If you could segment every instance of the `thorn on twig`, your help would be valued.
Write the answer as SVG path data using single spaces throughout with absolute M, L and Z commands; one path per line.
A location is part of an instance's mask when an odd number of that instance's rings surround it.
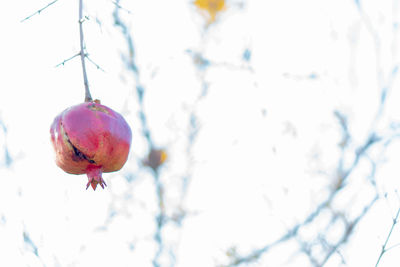
M 59 0 L 55 0 L 51 2 L 44 7 L 38 10 L 32 14 L 28 16 L 20 21 L 21 23 L 27 20 L 36 15 L 38 15 L 44 10 L 58 1 Z

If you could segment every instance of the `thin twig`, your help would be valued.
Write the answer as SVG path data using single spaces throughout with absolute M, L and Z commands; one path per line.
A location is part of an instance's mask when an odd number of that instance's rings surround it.
M 86 69 L 85 61 L 86 55 L 84 51 L 84 39 L 82 23 L 84 22 L 82 12 L 83 14 L 83 0 L 79 0 L 79 21 L 80 41 L 80 55 L 82 66 L 83 77 L 84 81 L 85 93 L 85 102 L 89 102 L 93 100 L 92 99 L 89 89 L 89 86 Z
M 398 243 L 394 245 L 385 249 L 386 252 L 399 246 L 400 246 L 400 243 Z
M 390 230 L 388 234 L 384 244 L 383 244 L 381 252 L 376 263 L 375 267 L 377 267 L 381 259 L 385 252 L 386 252 L 393 247 L 386 249 L 389 239 L 392 233 L 395 226 L 398 222 L 398 220 L 400 213 L 400 208 L 399 208 L 394 219 Z
M 102 68 L 89 57 L 87 53 L 86 55 L 85 55 L 89 62 L 91 62 L 97 69 L 103 71 L 104 72 L 106 71 Z
M 64 60 L 60 63 L 58 63 L 58 64 L 54 66 L 56 67 L 60 67 L 58 66 L 64 65 L 69 61 L 81 55 L 82 54 L 80 52 L 76 54 L 72 56 L 71 57 Z M 91 59 L 88 54 L 85 54 L 86 59 L 91 63 L 99 70 L 104 71 L 102 72 L 106 72 L 103 68 Z
M 80 56 L 80 53 L 78 53 L 74 55 L 69 58 L 68 58 L 64 60 L 60 63 L 55 66 L 56 67 L 58 67 L 62 65 L 66 65 L 64 64 L 71 60 L 75 58 L 76 57 Z
M 21 20 L 20 22 L 23 22 L 29 19 L 37 14 L 39 15 L 43 10 L 44 10 L 58 1 L 59 0 L 53 0 L 55 1 L 51 2 L 44 7 L 36 11 L 36 12 Z

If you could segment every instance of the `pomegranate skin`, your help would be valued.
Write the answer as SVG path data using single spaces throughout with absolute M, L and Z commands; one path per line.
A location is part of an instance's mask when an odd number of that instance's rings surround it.
M 124 119 L 120 114 L 105 106 L 98 103 L 99 101 L 87 102 L 73 106 L 65 110 L 55 118 L 50 130 L 52 143 L 56 154 L 56 164 L 67 173 L 74 174 L 87 174 L 89 180 L 86 189 L 90 184 L 95 191 L 97 184 L 104 188 L 105 183 L 102 177 L 102 172 L 111 172 L 120 170 L 126 162 L 129 152 L 132 136 L 131 129 Z

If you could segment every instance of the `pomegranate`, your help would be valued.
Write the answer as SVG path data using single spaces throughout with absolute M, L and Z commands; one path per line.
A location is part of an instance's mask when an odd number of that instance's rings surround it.
M 100 101 L 94 100 L 73 106 L 65 110 L 55 118 L 50 130 L 52 143 L 56 153 L 56 164 L 67 173 L 74 174 L 82 174 L 86 173 L 88 178 L 86 189 L 91 185 L 94 191 L 99 183 L 104 190 L 105 183 L 102 177 L 102 172 L 112 172 L 120 170 L 126 162 L 130 147 L 132 136 L 130 127 L 125 120 L 120 114 L 105 106 L 100 104 Z

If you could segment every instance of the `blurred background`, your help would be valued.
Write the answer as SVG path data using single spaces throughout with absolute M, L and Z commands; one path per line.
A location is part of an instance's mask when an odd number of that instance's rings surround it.
M 166 267 L 201 266 L 394 266 L 400 262 L 400 227 L 397 223 L 400 209 L 400 124 L 399 43 L 400 1 L 345 0 L 335 1 L 180 0 L 176 1 L 148 0 L 83 0 L 83 21 L 88 77 L 92 96 L 123 115 L 132 129 L 133 137 L 129 159 L 121 171 L 102 175 L 109 187 L 85 190 L 87 179 L 85 175 L 69 175 L 55 165 L 49 130 L 55 116 L 68 107 L 84 101 L 84 90 L 80 58 L 78 13 L 79 1 L 20 0 L 3 2 L 0 18 L 2 37 L 0 53 L 0 266 L 141 266 Z

